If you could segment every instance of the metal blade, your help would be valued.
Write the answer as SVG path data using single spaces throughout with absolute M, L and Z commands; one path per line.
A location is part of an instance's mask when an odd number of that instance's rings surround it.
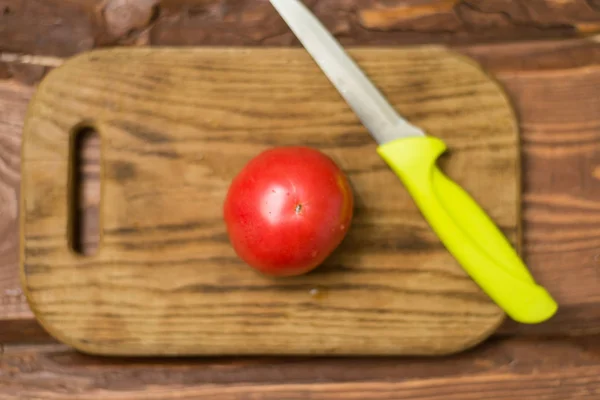
M 423 131 L 399 116 L 395 110 L 334 38 L 304 4 L 298 0 L 269 0 L 312 57 L 356 114 L 378 143 L 383 144 L 402 137 L 417 136 L 425 135 Z

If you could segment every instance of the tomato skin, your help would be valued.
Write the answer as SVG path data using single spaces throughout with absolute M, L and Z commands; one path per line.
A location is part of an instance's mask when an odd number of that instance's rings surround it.
M 267 275 L 283 277 L 301 275 L 319 266 L 339 245 L 349 230 L 353 215 L 354 200 L 351 186 L 341 169 L 327 156 L 318 150 L 301 146 L 269 148 L 248 162 L 231 183 L 224 204 L 224 217 L 230 241 L 237 255 L 250 266 Z

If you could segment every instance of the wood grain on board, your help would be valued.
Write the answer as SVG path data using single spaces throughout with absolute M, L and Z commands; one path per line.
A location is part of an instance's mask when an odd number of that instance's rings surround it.
M 298 49 L 169 49 L 115 49 L 85 54 L 51 72 L 39 88 L 26 121 L 23 140 L 23 192 L 24 250 L 22 262 L 25 290 L 37 317 L 57 338 L 88 352 L 123 354 L 444 354 L 475 345 L 490 335 L 503 319 L 503 313 L 472 281 L 440 243 L 397 178 L 376 153 L 376 143 L 305 51 Z M 419 47 L 408 49 L 352 49 L 352 54 L 392 102 L 409 120 L 445 141 L 451 151 L 440 162 L 444 170 L 476 198 L 514 243 L 518 240 L 520 179 L 518 134 L 512 110 L 502 90 L 472 62 L 441 47 Z M 235 257 L 222 220 L 222 204 L 231 179 L 257 153 L 273 146 L 310 145 L 330 155 L 347 174 L 357 198 L 352 230 L 334 255 L 311 275 L 279 280 L 260 276 Z M 69 250 L 69 173 L 73 130 L 82 124 L 96 127 L 101 139 L 100 245 L 96 255 L 82 258 Z
M 474 350 L 447 357 L 423 358 L 355 358 L 261 357 L 149 359 L 129 358 L 107 358 L 82 355 L 63 345 L 10 345 L 5 347 L 0 362 L 0 399 L 49 399 L 74 400 L 119 399 L 123 400 L 170 399 L 255 399 L 266 400 L 297 399 L 326 400 L 366 399 L 383 400 L 463 400 L 467 399 L 488 400 L 590 400 L 600 397 L 600 336 L 577 338 L 556 338 L 543 341 L 518 339 L 491 340 Z

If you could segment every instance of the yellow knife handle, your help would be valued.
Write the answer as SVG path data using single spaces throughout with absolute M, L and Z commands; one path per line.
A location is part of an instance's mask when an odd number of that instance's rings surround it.
M 515 321 L 532 324 L 542 322 L 553 316 L 557 309 L 557 304 L 546 290 L 536 283 L 517 253 L 500 230 L 468 193 L 444 174 L 436 164 L 437 159 L 447 148 L 441 140 L 433 137 L 420 136 L 400 139 L 379 146 L 377 151 L 405 185 L 423 215 L 448 250 L 486 294 Z

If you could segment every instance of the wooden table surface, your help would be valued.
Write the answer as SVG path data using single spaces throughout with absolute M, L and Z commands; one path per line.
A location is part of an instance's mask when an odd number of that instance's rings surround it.
M 518 115 L 522 135 L 524 179 L 523 185 L 524 257 L 537 279 L 555 295 L 561 310 L 551 321 L 530 327 L 507 321 L 494 337 L 471 351 L 442 358 L 258 358 L 119 359 L 84 356 L 53 340 L 36 324 L 19 287 L 17 263 L 18 233 L 17 229 L 20 137 L 27 104 L 44 74 L 70 56 L 97 47 L 115 46 L 202 45 L 297 46 L 297 41 L 266 0 L 0 0 L 0 398 L 85 399 L 190 399 L 194 398 L 235 399 L 597 399 L 600 393 L 600 0 L 318 0 L 306 1 L 345 45 L 406 45 L 424 43 L 443 43 L 479 61 L 507 91 Z

